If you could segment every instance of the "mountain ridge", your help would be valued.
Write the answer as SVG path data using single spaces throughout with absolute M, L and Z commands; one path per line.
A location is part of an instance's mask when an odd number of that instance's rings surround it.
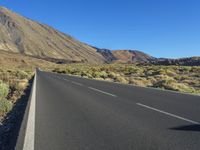
M 59 31 L 47 25 L 22 16 L 4 7 L 0 6 L 0 50 L 16 53 L 46 60 L 58 63 L 91 63 L 98 64 L 118 62 L 121 63 L 132 63 L 139 62 L 152 64 L 159 65 L 200 65 L 200 57 L 195 57 L 176 59 L 156 58 L 141 51 L 135 50 L 117 50 L 101 49 L 79 41 L 71 36 L 65 33 Z
M 31 20 L 21 16 L 7 9 L 8 8 L 1 7 L 0 10 L 0 49 L 13 52 L 35 56 L 43 58 L 47 58 L 64 59 L 70 61 L 82 62 L 97 63 L 104 63 L 104 58 L 101 54 L 97 53 L 95 49 L 75 39 L 71 36 L 61 32 L 47 25 L 42 24 Z

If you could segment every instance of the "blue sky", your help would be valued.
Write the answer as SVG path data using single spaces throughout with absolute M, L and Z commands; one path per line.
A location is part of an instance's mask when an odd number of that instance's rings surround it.
M 81 41 L 101 48 L 118 49 L 137 49 L 156 57 L 166 57 L 175 58 L 193 56 L 200 56 L 200 0 L 34 0 L 30 1 L 24 0 L 1 0 L 0 5 L 4 6 L 27 17 L 49 25 L 63 32 L 71 35 Z

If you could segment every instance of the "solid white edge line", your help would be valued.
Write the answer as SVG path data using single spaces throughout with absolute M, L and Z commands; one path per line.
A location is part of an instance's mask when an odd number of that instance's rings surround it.
M 93 90 L 96 91 L 100 92 L 104 94 L 111 95 L 109 96 L 118 97 L 116 95 L 103 91 L 92 87 L 88 87 L 88 88 Z
M 36 97 L 36 85 L 37 75 L 37 71 L 35 74 L 33 86 L 31 99 L 30 106 L 29 110 L 28 115 L 27 125 L 25 135 L 23 147 L 23 150 L 34 150 L 35 136 L 35 113 Z
M 177 115 L 163 111 L 149 106 L 139 103 L 136 103 L 137 105 L 150 109 L 161 113 L 175 118 L 186 121 L 187 122 L 195 124 L 200 124 L 200 123 L 186 118 L 181 117 Z

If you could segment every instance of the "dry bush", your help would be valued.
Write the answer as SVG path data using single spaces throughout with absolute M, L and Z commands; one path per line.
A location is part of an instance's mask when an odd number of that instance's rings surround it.
M 152 85 L 151 81 L 146 79 L 147 78 L 137 77 L 130 77 L 129 80 L 129 84 L 131 84 L 144 87 L 148 86 L 152 86 Z
M 3 116 L 4 115 L 12 109 L 13 105 L 13 103 L 12 102 L 7 100 L 8 99 L 3 99 L 1 100 L 0 101 L 0 116 Z
M 0 80 L 0 100 L 4 99 L 6 96 L 7 98 L 7 96 L 9 92 L 9 85 L 5 83 L 2 83 L 4 82 Z
M 122 83 L 127 84 L 128 82 L 125 77 L 119 76 L 118 75 L 115 79 L 115 82 L 118 82 Z
M 190 93 L 198 93 L 200 94 L 199 90 L 200 88 L 200 67 L 175 66 L 152 66 L 154 65 L 148 66 L 149 65 L 143 66 L 137 66 L 133 64 L 112 64 L 100 65 L 78 64 L 71 64 L 69 65 L 65 65 L 61 67 L 57 68 L 53 70 L 54 72 L 71 74 L 74 75 L 78 75 L 83 77 L 99 79 L 100 80 L 105 80 L 117 82 L 126 83 L 142 86 L 148 86 L 161 88 Z
M 16 101 L 20 98 L 26 88 L 28 84 L 28 80 L 32 77 L 33 73 L 33 72 L 25 70 L 21 70 L 5 69 L 0 69 L 0 116 L 4 115 L 9 111 L 13 108 L 12 107 Z

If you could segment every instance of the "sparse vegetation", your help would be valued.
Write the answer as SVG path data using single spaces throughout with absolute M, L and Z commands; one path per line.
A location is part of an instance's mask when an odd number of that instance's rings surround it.
M 1 99 L 0 102 L 0 116 L 4 115 L 12 109 L 13 105 L 14 104 L 10 101 L 6 99 Z
M 117 82 L 136 85 L 146 87 L 152 87 L 170 90 L 188 93 L 200 94 L 200 67 L 194 66 L 195 67 L 185 66 L 161 66 L 147 65 L 145 66 L 129 64 L 113 64 L 99 65 L 73 64 L 63 65 L 56 68 L 52 69 L 53 72 L 68 74 L 76 75 L 88 78 Z
M 5 83 L 3 83 L 0 79 L 0 100 L 1 100 L 7 96 L 9 92 L 9 86 Z
M 0 116 L 4 116 L 6 113 L 10 111 L 15 103 L 20 97 L 23 93 L 28 84 L 28 80 L 30 79 L 33 74 L 31 71 L 22 70 L 4 69 L 0 69 Z

